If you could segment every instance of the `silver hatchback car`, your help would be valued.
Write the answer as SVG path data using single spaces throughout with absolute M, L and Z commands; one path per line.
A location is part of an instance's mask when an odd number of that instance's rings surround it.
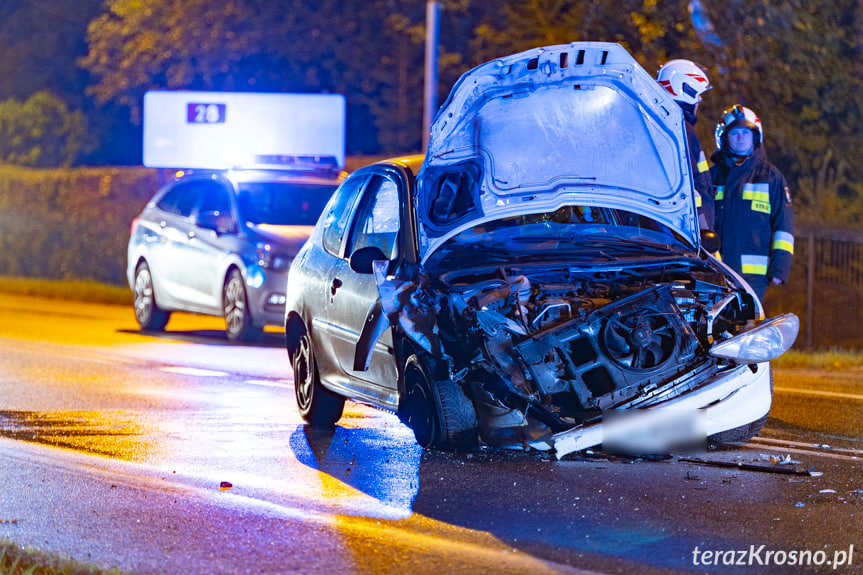
M 133 291 L 136 320 L 144 331 L 164 330 L 172 311 L 184 311 L 225 317 L 227 338 L 232 341 L 253 341 L 261 336 L 264 326 L 283 326 L 287 275 L 294 256 L 308 237 L 325 204 L 346 174 L 337 170 L 285 171 L 279 170 L 213 171 L 179 172 L 172 181 L 159 190 L 132 224 L 128 248 L 127 279 Z
M 286 345 L 294 373 L 296 398 L 301 415 L 310 425 L 331 426 L 341 417 L 346 397 L 396 411 L 423 447 L 455 449 L 484 444 L 554 450 L 557 457 L 598 445 L 639 453 L 666 452 L 681 445 L 743 441 L 759 431 L 771 407 L 771 361 L 792 346 L 799 322 L 792 313 L 765 320 L 760 303 L 744 280 L 712 255 L 707 235 L 699 232 L 684 122 L 679 107 L 620 45 L 604 43 L 577 43 L 536 49 L 483 64 L 462 76 L 434 120 L 426 156 L 395 159 L 356 170 L 335 193 L 289 274 L 286 313 Z

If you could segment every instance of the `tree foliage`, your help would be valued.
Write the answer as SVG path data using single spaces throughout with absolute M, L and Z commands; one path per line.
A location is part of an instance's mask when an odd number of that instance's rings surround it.
M 710 118 L 717 118 L 721 108 L 739 102 L 755 110 L 764 125 L 766 149 L 771 160 L 781 168 L 792 184 L 792 192 L 797 198 L 796 210 L 804 223 L 814 224 L 826 218 L 850 224 L 861 222 L 863 167 L 855 159 L 863 153 L 863 70 L 860 59 L 861 41 L 858 23 L 863 20 L 863 5 L 856 0 L 789 0 L 779 3 L 769 3 L 758 0 L 732 0 L 722 4 L 711 4 L 709 11 L 721 43 L 715 51 L 705 51 L 704 59 L 710 63 L 715 92 L 708 95 Z
M 424 4 L 415 0 L 374 0 L 362 3 L 333 0 L 306 1 L 236 0 L 110 0 L 107 11 L 90 24 L 87 35 L 89 53 L 80 62 L 96 78 L 89 91 L 99 102 L 117 102 L 130 107 L 133 119 L 140 122 L 140 107 L 144 92 L 150 89 L 183 89 L 302 92 L 335 92 L 347 95 L 353 124 L 349 127 L 349 145 L 353 139 L 353 152 L 416 149 L 420 142 L 422 75 L 424 52 Z M 446 67 L 460 60 L 451 56 L 441 60 Z
M 23 102 L 11 98 L 0 103 L 0 162 L 14 165 L 38 167 L 68 166 L 72 164 L 84 145 L 85 125 L 82 113 L 78 110 L 70 111 L 63 100 L 45 90 L 33 95 Z
M 50 0 L 1 0 L 0 5 L 0 61 L 0 101 L 10 98 L 22 100 L 39 91 L 49 90 L 74 107 L 82 107 L 84 103 L 84 89 L 88 81 L 86 73 L 75 64 L 76 59 L 86 53 L 85 33 L 88 23 L 100 13 L 104 0 L 76 0 L 72 2 L 58 2 Z
M 859 222 L 863 208 L 863 165 L 855 160 L 863 153 L 863 121 L 861 117 L 863 1 L 857 0 L 729 0 L 718 4 L 694 0 L 495 0 L 442 0 L 440 101 L 461 72 L 490 59 L 537 46 L 587 40 L 621 42 L 651 74 L 670 58 L 690 58 L 707 67 L 715 89 L 705 95 L 697 128 L 706 151 L 712 151 L 714 124 L 723 109 L 737 102 L 752 107 L 764 122 L 769 157 L 786 173 L 805 219 L 816 220 L 826 210 L 850 223 Z M 370 0 L 363 2 L 324 0 L 109 0 L 106 11 L 90 25 L 87 37 L 89 52 L 81 62 L 94 78 L 90 92 L 102 102 L 120 102 L 137 112 L 144 91 L 152 88 L 315 92 L 326 91 L 346 94 L 349 104 L 349 152 L 356 153 L 404 152 L 418 149 L 421 139 L 425 21 L 424 0 Z

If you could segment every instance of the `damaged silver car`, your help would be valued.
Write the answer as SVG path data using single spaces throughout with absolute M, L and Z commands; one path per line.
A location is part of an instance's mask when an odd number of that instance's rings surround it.
M 310 425 L 331 426 L 341 417 L 346 398 L 396 411 L 425 448 L 468 449 L 480 444 L 554 450 L 557 457 L 598 445 L 643 453 L 664 451 L 692 441 L 739 442 L 757 433 L 770 411 L 771 391 L 770 361 L 788 350 L 797 335 L 798 319 L 790 313 L 768 320 L 748 284 L 710 254 L 716 249 L 699 232 L 681 110 L 619 44 L 574 43 L 531 50 L 482 65 L 462 75 L 433 122 L 427 155 L 384 161 L 355 171 L 337 190 L 290 270 L 286 314 L 286 340 L 300 413 Z

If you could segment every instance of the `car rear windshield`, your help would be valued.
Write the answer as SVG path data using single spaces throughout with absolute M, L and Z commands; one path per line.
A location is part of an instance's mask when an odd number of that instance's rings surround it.
M 336 187 L 335 185 L 322 185 L 266 182 L 249 182 L 239 184 L 239 207 L 243 218 L 248 222 L 254 224 L 283 225 L 314 225 Z

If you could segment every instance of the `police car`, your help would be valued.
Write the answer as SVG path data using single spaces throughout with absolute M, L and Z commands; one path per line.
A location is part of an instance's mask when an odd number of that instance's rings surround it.
M 227 338 L 233 341 L 258 340 L 265 326 L 283 326 L 287 275 L 293 258 L 307 238 L 332 193 L 344 178 L 344 98 L 333 95 L 240 94 L 207 92 L 147 92 L 144 110 L 144 165 L 165 169 L 182 165 L 156 193 L 132 223 L 127 256 L 127 278 L 134 295 L 135 316 L 143 331 L 163 331 L 173 311 L 184 311 L 225 317 Z

